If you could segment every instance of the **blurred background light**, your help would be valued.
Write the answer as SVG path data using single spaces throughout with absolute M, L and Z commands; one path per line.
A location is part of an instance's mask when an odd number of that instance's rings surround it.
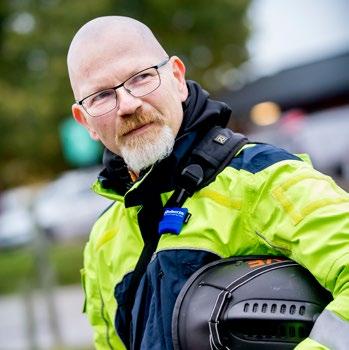
M 28 12 L 21 12 L 23 13 L 18 13 L 14 15 L 13 16 L 10 20 L 10 28 L 15 32 L 19 34 L 27 34 L 33 31 L 35 27 L 36 22 L 34 16 Z
M 46 51 L 42 49 L 33 49 L 28 55 L 27 59 L 27 63 L 29 70 L 37 72 L 46 70 L 47 69 L 48 63 L 48 57 Z
M 200 46 L 196 46 L 192 49 L 191 54 L 191 62 L 196 66 L 201 68 L 205 68 L 209 66 L 212 62 L 213 59 L 211 51 L 207 46 L 201 45 Z
M 259 103 L 252 107 L 250 114 L 250 117 L 252 121 L 256 124 L 260 126 L 265 126 L 270 125 L 275 123 L 279 120 L 281 113 L 280 107 L 275 103 L 270 101 L 266 101 L 266 102 Z

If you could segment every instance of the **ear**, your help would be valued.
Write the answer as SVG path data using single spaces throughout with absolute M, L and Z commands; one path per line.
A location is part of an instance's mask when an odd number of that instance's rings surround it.
M 173 74 L 176 80 L 177 85 L 179 93 L 180 93 L 181 101 L 183 102 L 187 99 L 188 95 L 188 91 L 185 78 L 185 74 L 186 68 L 182 60 L 176 56 L 172 56 L 170 60 L 172 67 Z
M 88 121 L 85 116 L 85 114 L 81 107 L 77 104 L 73 104 L 72 107 L 72 114 L 75 120 L 81 125 L 86 128 L 89 133 L 91 138 L 97 141 L 99 140 L 99 137 L 95 130 L 89 125 Z

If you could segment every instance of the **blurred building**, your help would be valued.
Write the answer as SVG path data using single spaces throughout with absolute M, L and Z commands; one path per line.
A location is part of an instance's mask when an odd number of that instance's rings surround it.
M 349 124 L 349 51 L 338 55 L 284 70 L 273 75 L 260 78 L 246 85 L 242 88 L 234 92 L 225 94 L 222 98 L 232 109 L 231 128 L 246 133 L 252 141 L 271 143 L 294 153 L 305 153 L 309 154 L 315 167 L 319 170 L 333 177 L 344 188 L 349 190 Z
M 219 97 L 232 108 L 231 128 L 247 133 L 251 140 L 272 143 L 295 153 L 309 153 L 316 168 L 334 177 L 344 187 L 349 189 L 349 158 L 346 151 L 349 147 L 349 26 L 347 18 L 349 11 L 349 0 L 335 0 L 330 2 L 325 0 L 286 0 L 281 2 L 273 0 L 254 0 L 252 4 L 249 16 L 252 29 L 252 36 L 248 44 L 251 60 L 242 66 L 231 83 Z
M 246 132 L 259 126 L 265 126 L 277 121 L 282 114 L 288 111 L 297 109 L 299 114 L 307 115 L 318 111 L 341 106 L 349 105 L 349 50 L 340 54 L 283 70 L 272 75 L 261 77 L 247 84 L 236 91 L 225 93 L 220 97 L 232 108 L 234 121 Z M 272 112 L 273 116 L 267 114 Z

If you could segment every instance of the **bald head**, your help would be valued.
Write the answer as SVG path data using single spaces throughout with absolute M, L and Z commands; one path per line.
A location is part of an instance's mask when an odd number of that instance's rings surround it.
M 70 46 L 67 59 L 70 79 L 76 101 L 84 101 L 72 104 L 72 113 L 76 121 L 85 127 L 94 140 L 99 140 L 112 152 L 122 156 L 129 167 L 136 171 L 148 166 L 168 155 L 183 120 L 183 102 L 189 97 L 185 77 L 185 66 L 178 56 L 169 57 L 149 28 L 139 21 L 126 17 L 112 16 L 94 19 L 83 26 L 76 34 Z
M 76 99 L 80 99 L 78 88 L 78 81 L 84 76 L 89 76 L 92 65 L 95 70 L 97 61 L 102 66 L 110 63 L 111 60 L 132 60 L 133 55 L 138 58 L 148 53 L 155 57 L 166 57 L 167 55 L 165 51 L 149 28 L 144 24 L 132 18 L 119 16 L 107 16 L 97 18 L 90 21 L 80 28 L 74 37 L 68 50 L 67 61 L 69 75 L 73 91 Z

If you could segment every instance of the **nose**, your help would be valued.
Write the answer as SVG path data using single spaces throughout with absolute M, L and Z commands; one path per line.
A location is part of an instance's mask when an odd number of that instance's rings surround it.
M 129 93 L 128 93 L 126 89 L 122 88 L 118 90 L 118 102 L 119 104 L 118 113 L 120 116 L 124 116 L 132 114 L 140 107 L 142 103 L 142 99 L 133 96 Z

